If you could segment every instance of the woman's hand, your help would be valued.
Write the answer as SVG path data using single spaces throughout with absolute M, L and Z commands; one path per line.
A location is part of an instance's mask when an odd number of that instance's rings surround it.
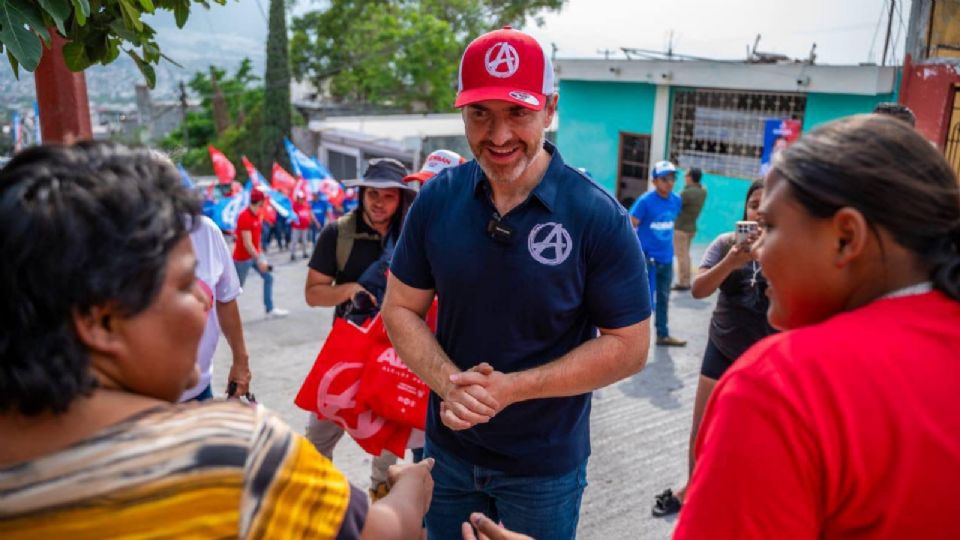
M 728 252 L 725 258 L 729 259 L 733 268 L 738 268 L 755 259 L 752 250 L 752 246 L 759 237 L 758 233 L 751 232 L 745 241 L 734 244 Z
M 461 531 L 463 540 L 534 540 L 529 536 L 514 532 L 508 530 L 501 525 L 494 523 L 492 520 L 480 513 L 473 513 L 470 517 L 470 523 L 463 523 Z M 475 527 L 479 536 L 473 532 Z

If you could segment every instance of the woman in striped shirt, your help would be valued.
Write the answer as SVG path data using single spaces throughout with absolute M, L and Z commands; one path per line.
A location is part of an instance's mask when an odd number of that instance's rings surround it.
M 74 146 L 46 146 L 23 151 L 0 172 L 0 357 L 0 538 L 72 537 L 417 538 L 432 488 L 429 462 L 396 471 L 390 496 L 369 507 L 364 493 L 352 487 L 341 472 L 269 411 L 232 402 L 175 405 L 180 393 L 195 382 L 194 358 L 209 304 L 194 279 L 195 260 L 187 234 L 198 208 L 170 163 L 146 151 L 101 143 L 85 143 Z

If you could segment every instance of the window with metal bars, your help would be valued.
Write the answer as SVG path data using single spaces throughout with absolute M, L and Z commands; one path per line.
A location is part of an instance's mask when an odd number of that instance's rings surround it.
M 733 177 L 759 178 L 761 157 L 763 150 L 765 121 L 772 119 L 793 119 L 803 121 L 807 97 L 802 94 L 678 88 L 673 91 L 669 154 L 678 166 L 684 169 L 698 167 L 706 172 Z

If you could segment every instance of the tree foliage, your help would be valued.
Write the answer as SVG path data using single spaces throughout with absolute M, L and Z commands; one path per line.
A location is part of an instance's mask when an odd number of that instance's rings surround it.
M 212 168 L 207 148 L 207 144 L 212 144 L 224 152 L 232 162 L 238 163 L 242 154 L 255 160 L 260 150 L 260 141 L 263 118 L 264 89 L 259 83 L 259 78 L 253 73 L 251 61 L 245 58 L 234 73 L 229 75 L 225 70 L 215 67 L 211 68 L 227 104 L 233 123 L 218 137 L 214 128 L 213 111 L 213 86 L 210 71 L 198 71 L 189 83 L 190 90 L 201 97 L 201 111 L 187 113 L 186 123 L 173 132 L 163 141 L 162 146 L 176 160 L 182 162 L 187 169 L 196 174 L 212 174 Z M 243 173 L 238 166 L 239 176 L 243 178 Z M 263 172 L 263 163 L 257 163 Z M 185 141 L 184 130 L 187 136 Z
M 291 122 L 290 99 L 290 69 L 288 51 L 288 41 L 285 8 L 285 0 L 270 0 L 269 23 L 266 56 L 266 67 L 264 80 L 265 88 L 265 97 L 263 107 L 263 124 L 261 134 L 261 148 L 258 154 L 260 162 L 265 164 L 277 161 L 289 169 L 289 161 L 283 146 L 283 138 L 290 135 Z
M 213 4 L 224 4 L 226 0 L 0 0 L 0 49 L 5 50 L 11 66 L 17 76 L 21 65 L 28 71 L 34 71 L 40 63 L 43 46 L 51 46 L 50 28 L 69 41 L 62 49 L 67 66 L 74 71 L 81 71 L 96 63 L 105 65 L 115 60 L 122 51 L 130 56 L 143 74 L 149 87 L 153 88 L 156 81 L 154 66 L 163 56 L 155 39 L 156 31 L 142 20 L 144 15 L 153 14 L 158 10 L 173 11 L 178 28 L 187 22 L 191 8 L 197 5 L 208 8 Z
M 565 0 L 331 0 L 327 9 L 309 12 L 292 21 L 291 60 L 294 75 L 300 80 L 307 79 L 320 89 L 329 84 L 329 92 L 336 99 L 351 103 L 401 107 L 408 110 L 444 110 L 452 108 L 455 96 L 457 66 L 463 50 L 468 42 L 484 32 L 509 24 L 520 27 L 530 16 L 539 23 L 536 15 L 546 10 L 560 10 Z

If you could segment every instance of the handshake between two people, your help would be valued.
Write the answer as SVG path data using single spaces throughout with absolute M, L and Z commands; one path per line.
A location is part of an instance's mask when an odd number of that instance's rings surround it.
M 502 410 L 519 400 L 516 374 L 508 374 L 497 371 L 488 363 L 484 362 L 466 371 L 450 375 L 449 380 L 450 384 L 441 397 L 440 416 L 442 423 L 452 430 L 457 431 L 468 429 L 480 424 L 487 423 Z

